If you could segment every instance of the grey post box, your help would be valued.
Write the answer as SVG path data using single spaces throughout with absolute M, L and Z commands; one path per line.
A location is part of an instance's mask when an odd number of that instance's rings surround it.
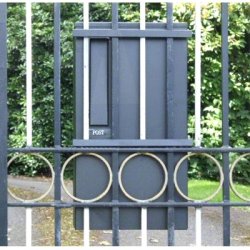
M 154 23 L 146 24 L 146 31 L 140 32 L 139 23 L 118 23 L 118 29 L 113 30 L 111 23 L 90 23 L 90 30 L 84 30 L 82 23 L 77 23 L 74 31 L 75 43 L 75 138 L 73 142 L 74 146 L 112 146 L 116 147 L 149 146 L 175 146 L 187 147 L 193 145 L 187 138 L 187 38 L 192 34 L 187 29 L 186 24 L 175 24 L 171 34 L 173 34 L 174 75 L 173 102 L 173 117 L 175 126 L 170 137 L 166 132 L 168 124 L 167 102 L 167 45 L 166 38 L 170 36 L 165 23 Z M 163 169 L 156 159 L 146 156 L 140 155 L 129 160 L 123 170 L 123 184 L 128 193 L 143 200 L 156 194 L 161 188 L 164 182 L 164 176 Z M 83 199 L 91 199 L 101 193 L 107 184 L 109 177 L 108 171 L 100 159 L 89 156 L 79 156 L 75 162 L 74 195 Z M 83 69 L 84 37 L 90 37 L 89 56 L 89 87 L 90 91 L 89 114 L 89 131 L 90 139 L 87 143 L 83 138 L 83 107 L 84 103 L 83 96 Z M 140 140 L 140 37 L 146 37 L 146 140 Z M 112 229 L 112 207 L 90 208 L 90 229 Z M 119 229 L 140 229 L 140 208 L 120 208 L 119 217 Z M 167 208 L 148 208 L 148 229 L 167 229 Z M 186 229 L 188 223 L 187 208 L 175 208 L 175 229 Z M 113 170 L 117 171 L 125 158 L 137 151 L 132 152 L 118 152 L 118 161 L 112 161 L 112 153 L 100 153 L 107 161 Z M 187 192 L 187 164 L 180 172 L 178 177 L 182 191 Z M 78 208 L 75 211 L 75 229 L 83 229 L 83 216 L 82 209 Z M 119 191 L 117 201 L 122 202 L 134 202 L 123 194 L 116 179 L 112 182 Z M 167 165 L 167 153 L 152 153 L 159 159 Z M 167 188 L 155 201 L 168 201 Z M 100 201 L 112 202 L 112 187 L 107 194 Z M 184 154 L 182 153 L 174 153 L 174 165 Z M 113 36 L 117 38 L 115 51 L 112 42 Z M 175 201 L 184 201 L 176 192 Z M 113 173 L 115 179 L 118 173 Z

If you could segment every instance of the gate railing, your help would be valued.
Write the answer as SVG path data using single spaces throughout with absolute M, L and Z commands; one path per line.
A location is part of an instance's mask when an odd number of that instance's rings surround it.
M 230 245 L 230 206 L 250 206 L 249 200 L 242 196 L 235 190 L 232 180 L 232 173 L 238 162 L 243 157 L 249 156 L 250 148 L 230 148 L 229 143 L 229 124 L 228 115 L 229 111 L 228 80 L 229 71 L 228 67 L 229 63 L 228 54 L 228 3 L 221 3 L 222 17 L 222 106 L 223 119 L 222 124 L 223 146 L 219 148 L 201 148 L 201 19 L 201 5 L 200 1 L 194 1 L 196 8 L 195 24 L 196 28 L 195 33 L 195 146 L 191 148 L 181 147 L 134 147 L 122 148 L 112 145 L 108 147 L 61 147 L 61 79 L 60 70 L 61 66 L 60 21 L 60 2 L 72 2 L 72 1 L 54 0 L 54 107 L 54 148 L 42 148 L 32 147 L 32 18 L 31 4 L 39 2 L 49 3 L 52 1 L 34 1 L 17 0 L 13 2 L 26 4 L 26 87 L 27 109 L 27 148 L 7 148 L 7 124 L 8 120 L 7 101 L 7 4 L 14 1 L 6 1 L 0 4 L 0 97 L 0 127 L 1 131 L 0 136 L 0 215 L 0 245 L 8 245 L 8 207 L 26 207 L 26 245 L 31 247 L 32 237 L 32 207 L 55 207 L 55 245 L 61 245 L 61 209 L 66 208 L 79 207 L 84 208 L 84 245 L 89 246 L 89 209 L 96 207 L 108 207 L 112 208 L 113 245 L 119 245 L 119 208 L 128 207 L 137 207 L 141 208 L 142 245 L 147 245 L 147 207 L 161 207 L 168 208 L 168 245 L 175 245 L 175 225 L 174 216 L 175 208 L 182 207 L 194 207 L 196 211 L 196 245 L 201 245 L 201 215 L 202 207 L 223 207 L 223 245 Z M 126 152 L 174 153 L 178 152 L 191 153 L 180 160 L 175 167 L 168 161 L 168 194 L 169 200 L 165 202 L 115 202 L 118 190 L 112 190 L 114 194 L 112 202 L 92 202 L 88 203 L 80 202 L 61 202 L 62 175 L 61 168 L 61 153 L 89 153 L 94 152 L 99 153 L 107 152 L 111 153 Z M 43 159 L 50 166 L 52 173 L 52 183 L 48 192 L 54 185 L 54 202 L 38 202 L 34 200 L 28 201 L 20 200 L 14 203 L 8 203 L 7 196 L 7 155 L 14 152 L 26 154 L 31 153 Z M 223 187 L 223 202 L 207 202 L 207 199 L 195 201 L 183 194 L 179 188 L 176 177 L 182 161 L 189 157 L 201 154 L 215 162 L 220 171 L 220 185 L 216 193 Z M 146 139 L 145 114 L 145 100 L 146 96 L 145 77 L 145 38 L 140 38 L 140 140 Z M 89 140 L 89 74 L 88 55 L 89 38 L 84 38 L 85 51 L 84 56 L 84 99 L 85 105 L 84 130 L 85 140 Z M 167 62 L 168 71 L 167 78 L 169 83 L 173 77 L 173 68 L 171 55 L 173 38 L 167 38 L 168 57 Z M 173 26 L 173 3 L 167 2 L 167 29 L 171 30 Z M 127 1 L 131 2 L 140 2 L 140 29 L 145 30 L 145 1 Z M 124 2 L 117 0 L 112 6 L 112 26 L 116 26 L 118 22 L 118 2 Z M 84 30 L 89 28 L 89 1 L 84 1 Z M 233 163 L 230 172 L 229 154 L 233 152 L 244 153 Z M 234 193 L 247 202 L 230 202 L 230 184 Z M 46 152 L 54 153 L 54 167 L 48 161 L 39 154 Z M 218 163 L 209 153 L 221 153 L 223 157 L 223 167 Z M 174 202 L 174 192 L 175 188 L 187 201 L 185 202 Z M 114 164 L 113 171 L 113 180 L 118 178 L 118 164 Z M 167 92 L 168 97 L 171 101 L 171 93 Z M 170 123 L 169 130 L 175 125 Z M 171 109 L 171 102 L 167 107 Z M 81 3 L 83 1 L 73 1 Z M 115 2 L 110 0 L 106 2 Z M 8 164 L 12 162 L 13 158 Z

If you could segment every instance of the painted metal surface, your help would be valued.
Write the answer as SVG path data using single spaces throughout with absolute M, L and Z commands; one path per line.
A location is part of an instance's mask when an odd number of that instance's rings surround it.
M 105 38 L 90 37 L 90 55 L 103 55 L 100 60 L 96 58 L 90 62 L 91 70 L 100 76 L 90 79 L 90 92 L 95 93 L 94 101 L 90 99 L 90 114 L 93 114 L 95 121 L 89 128 L 92 132 L 89 140 L 82 140 L 82 120 L 83 120 L 81 103 L 85 103 L 81 94 L 86 91 L 81 88 L 85 73 L 81 71 L 83 61 L 81 55 L 85 52 L 82 40 L 86 39 L 81 36 L 76 36 L 75 69 L 75 88 L 76 92 L 75 117 L 76 139 L 73 146 L 101 146 L 105 147 L 116 146 L 129 148 L 134 146 L 147 145 L 154 147 L 162 145 L 175 146 L 191 146 L 187 138 L 187 42 L 184 36 L 187 32 L 185 24 L 172 24 L 172 29 L 162 24 L 145 25 L 145 29 L 153 29 L 154 33 L 158 31 L 177 32 L 183 33 L 182 38 L 170 38 L 171 47 L 164 36 L 159 38 L 153 36 L 145 38 L 145 81 L 142 76 L 143 70 L 140 61 L 140 46 L 142 37 L 125 37 L 109 36 L 112 31 L 121 30 L 133 31 L 134 33 L 142 31 L 137 24 L 123 24 L 122 23 L 100 23 L 90 24 L 90 30 L 98 32 L 102 30 Z M 162 181 L 162 172 L 155 162 L 145 159 L 141 156 L 129 163 L 124 176 L 126 185 L 137 196 L 142 198 L 156 193 Z M 108 178 L 106 171 L 102 171 L 96 160 L 85 158 L 76 159 L 75 190 L 75 196 L 89 198 L 94 195 L 100 193 Z M 140 209 L 119 209 L 119 229 L 141 229 Z M 90 213 L 91 221 L 89 226 L 93 229 L 110 229 L 112 225 L 112 211 L 108 209 L 91 209 Z M 148 209 L 148 229 L 167 229 L 167 210 L 161 209 Z M 175 216 L 169 216 L 170 220 L 174 218 L 176 225 L 176 229 L 185 229 L 187 225 L 187 210 L 177 208 Z M 77 208 L 75 225 L 77 229 L 82 229 L 82 212 Z M 186 170 L 184 167 L 179 175 L 184 193 L 186 189 Z M 122 162 L 129 154 L 119 153 L 116 160 L 116 169 L 118 169 Z M 118 201 L 129 201 L 117 186 L 118 191 Z M 172 166 L 183 154 L 172 154 Z M 171 199 L 183 200 L 175 191 L 172 184 L 173 195 Z M 100 201 L 112 201 L 112 195 L 111 191 Z M 102 154 L 111 164 L 112 160 L 112 154 Z M 100 84 L 100 79 L 104 79 L 105 88 L 96 89 Z M 82 29 L 83 25 L 79 23 L 75 25 L 79 33 Z M 160 201 L 168 200 L 166 193 L 159 198 Z M 162 154 L 156 154 L 165 162 L 167 157 Z M 138 188 L 138 180 L 144 180 L 144 184 Z M 151 186 L 145 185 L 145 183 L 152 178 Z M 139 84 L 144 82 L 146 91 L 141 92 L 144 88 Z M 145 106 L 142 105 L 144 92 L 145 98 Z M 175 72 L 174 67 L 178 67 L 179 71 Z M 113 182 L 113 187 L 119 184 Z M 176 116 L 181 112 L 183 116 Z M 113 64 L 112 58 L 117 61 Z M 109 71 L 109 65 L 113 65 Z M 99 91 L 103 92 L 99 94 L 95 94 Z M 88 177 L 93 175 L 95 179 Z M 144 168 L 139 167 L 143 164 Z M 107 27 L 111 28 L 110 32 Z

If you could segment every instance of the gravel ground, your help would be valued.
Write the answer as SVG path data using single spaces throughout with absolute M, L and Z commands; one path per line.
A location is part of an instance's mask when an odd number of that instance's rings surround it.
M 222 246 L 222 235 L 223 231 L 222 222 L 222 208 L 215 208 L 207 207 L 202 209 L 202 245 L 209 246 Z M 231 208 L 231 244 L 235 246 L 250 246 L 250 220 L 245 218 L 250 218 L 250 211 L 237 208 Z M 21 208 L 9 208 L 9 245 L 16 246 L 21 246 L 25 244 L 25 209 Z M 176 245 L 181 246 L 189 246 L 195 244 L 195 212 L 194 208 L 189 208 L 189 226 L 188 230 L 176 231 L 175 235 Z M 9 177 L 9 185 L 19 188 L 28 189 L 34 192 L 41 193 L 48 189 L 48 181 L 43 179 L 17 178 Z M 120 244 L 124 246 L 139 246 L 141 241 L 140 235 L 140 231 L 134 230 L 129 231 L 120 231 Z M 163 246 L 167 244 L 167 231 L 154 231 L 148 230 L 148 246 Z M 110 245 L 112 241 L 112 235 L 111 231 L 102 231 L 98 233 L 97 240 L 91 243 L 91 245 Z M 33 227 L 33 242 L 35 243 L 39 238 L 39 232 Z M 62 196 L 65 201 L 69 199 L 63 191 Z M 34 221 L 40 217 L 34 213 L 33 219 Z M 53 189 L 51 195 L 53 197 Z

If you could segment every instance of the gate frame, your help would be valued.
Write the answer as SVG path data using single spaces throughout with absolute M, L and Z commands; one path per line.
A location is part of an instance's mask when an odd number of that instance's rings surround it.
M 250 148 L 231 148 L 229 144 L 229 121 L 228 117 L 229 109 L 229 104 L 228 87 L 229 81 L 228 77 L 229 73 L 228 46 L 228 3 L 221 1 L 222 19 L 222 106 L 223 119 L 222 123 L 223 141 L 223 146 L 219 148 L 203 148 L 196 144 L 195 147 L 189 148 L 174 147 L 174 148 L 161 147 L 155 148 L 148 147 L 126 148 L 108 147 L 110 148 L 99 147 L 94 149 L 95 152 L 111 152 L 113 155 L 113 163 L 115 167 L 117 164 L 117 158 L 118 152 L 163 152 L 171 154 L 175 152 L 191 152 L 222 153 L 223 157 L 223 170 L 225 178 L 223 186 L 223 202 L 215 202 L 211 203 L 203 202 L 176 202 L 171 199 L 167 202 L 143 203 L 123 202 L 125 203 L 109 202 L 92 203 L 86 204 L 74 202 L 62 203 L 60 190 L 61 186 L 60 179 L 61 152 L 92 152 L 93 148 L 84 147 L 78 148 L 72 147 L 62 148 L 60 138 L 61 138 L 60 119 L 60 113 L 61 109 L 60 102 L 60 2 L 70 2 L 72 1 L 54 0 L 55 6 L 55 20 L 54 24 L 55 30 L 54 52 L 55 56 L 55 138 L 55 148 L 40 148 L 29 146 L 22 148 L 8 148 L 7 143 L 7 123 L 8 119 L 7 100 L 7 6 L 6 4 L 14 1 L 7 0 L 0 4 L 0 55 L 4 59 L 0 61 L 0 112 L 3 118 L 0 121 L 0 127 L 1 131 L 0 136 L 0 186 L 1 190 L 0 195 L 0 218 L 1 222 L 0 233 L 0 245 L 4 246 L 8 244 L 8 228 L 7 211 L 8 207 L 23 207 L 27 208 L 38 207 L 55 207 L 55 245 L 59 246 L 61 241 L 61 209 L 75 207 L 89 208 L 94 207 L 112 207 L 113 211 L 113 245 L 119 245 L 119 219 L 119 207 L 169 207 L 169 219 L 173 218 L 174 210 L 175 207 L 195 207 L 197 212 L 197 225 L 201 228 L 201 221 L 199 221 L 201 213 L 201 208 L 206 206 L 217 207 L 223 207 L 223 242 L 224 246 L 230 245 L 230 207 L 235 206 L 250 206 L 250 202 L 230 202 L 229 159 L 229 152 L 250 153 Z M 55 202 L 31 203 L 8 203 L 7 198 L 7 154 L 14 152 L 53 152 L 55 155 L 55 168 L 56 172 L 55 193 Z M 174 245 L 174 220 L 169 220 L 168 245 Z M 167 3 L 168 7 L 167 19 L 169 20 L 167 28 L 172 29 L 173 3 Z M 173 78 L 171 56 L 168 60 L 169 67 L 168 78 Z M 173 197 L 174 185 L 170 181 L 169 186 L 169 197 Z M 117 20 L 117 3 L 112 6 L 112 13 Z M 198 68 L 196 78 L 197 82 L 196 86 L 200 86 L 200 71 Z M 173 175 L 174 166 L 168 162 L 170 176 Z M 171 37 L 167 44 L 170 55 L 171 53 Z M 28 3 L 24 0 L 15 0 L 16 3 Z M 31 3 L 40 2 L 52 2 L 47 0 L 42 1 L 34 0 Z M 200 53 L 197 52 L 196 59 L 200 60 Z M 201 239 L 197 239 L 197 245 L 201 244 Z M 196 125 L 196 131 L 198 131 L 200 125 Z M 200 134 L 196 134 L 198 139 L 200 141 Z M 196 118 L 200 118 L 199 111 Z M 139 0 L 133 0 L 134 4 Z M 117 193 L 119 190 L 112 190 Z M 114 78 L 119 77 L 114 74 Z M 114 2 L 110 0 L 106 2 Z M 123 2 L 119 0 L 115 2 Z M 169 132 L 172 130 L 170 126 Z M 99 2 L 97 0 L 92 2 Z M 191 0 L 186 2 L 192 2 Z M 199 5 L 196 10 L 199 9 Z

